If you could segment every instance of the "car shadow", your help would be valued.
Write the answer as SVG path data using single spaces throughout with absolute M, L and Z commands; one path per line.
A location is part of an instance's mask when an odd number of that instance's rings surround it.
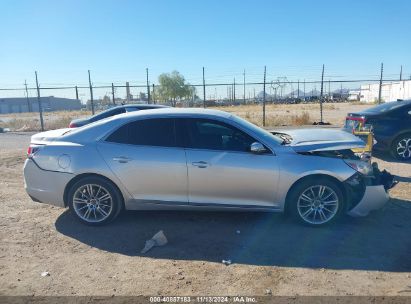
M 345 217 L 338 223 L 325 227 L 310 227 L 298 224 L 280 214 L 262 213 L 196 212 L 165 212 L 143 211 L 125 212 L 114 222 L 106 226 L 92 227 L 81 224 L 67 210 L 58 218 L 55 225 L 59 232 L 90 246 L 103 250 L 130 256 L 144 256 L 158 259 L 197 260 L 215 262 L 231 259 L 232 263 L 254 265 L 340 269 L 376 270 L 381 271 L 406 272 L 411 271 L 411 260 L 409 256 L 411 249 L 411 202 L 393 199 L 384 210 L 377 211 L 365 218 L 355 218 Z M 145 254 L 140 253 L 146 242 L 159 230 L 163 230 L 169 242 L 163 247 L 155 247 Z

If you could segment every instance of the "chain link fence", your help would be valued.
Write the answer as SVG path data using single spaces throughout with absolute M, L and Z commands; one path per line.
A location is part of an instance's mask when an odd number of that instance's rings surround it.
M 39 118 L 34 118 L 34 126 L 28 129 L 51 129 L 62 125 L 52 122 L 58 120 L 63 126 L 73 117 L 90 115 L 121 104 L 143 103 L 148 104 L 162 104 L 178 107 L 216 107 L 225 110 L 229 110 L 236 106 L 236 112 L 244 112 L 242 116 L 257 124 L 265 126 L 271 124 L 266 110 L 268 106 L 268 113 L 272 107 L 280 105 L 319 104 L 317 115 L 313 118 L 316 123 L 325 123 L 323 113 L 330 107 L 322 107 L 324 103 L 362 102 L 376 103 L 411 96 L 411 80 L 393 79 L 384 79 L 382 73 L 379 78 L 342 80 L 324 76 L 322 80 L 297 80 L 282 76 L 276 77 L 261 75 L 262 82 L 247 82 L 244 71 L 244 76 L 241 81 L 237 80 L 211 83 L 205 77 L 201 83 L 189 84 L 190 90 L 187 96 L 172 101 L 161 99 L 158 94 L 159 85 L 155 83 L 139 83 L 129 82 L 98 85 L 91 82 L 87 85 L 47 85 L 25 86 L 18 88 L 0 88 L 0 127 L 12 119 L 17 120 L 26 117 L 34 117 L 32 113 L 40 113 Z M 57 110 L 66 114 L 54 115 Z

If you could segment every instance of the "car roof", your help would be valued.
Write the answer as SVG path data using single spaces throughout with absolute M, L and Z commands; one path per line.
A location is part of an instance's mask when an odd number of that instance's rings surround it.
M 121 117 L 130 118 L 145 116 L 155 117 L 156 116 L 160 117 L 167 116 L 197 116 L 195 117 L 202 116 L 214 116 L 226 118 L 230 117 L 232 114 L 223 111 L 211 109 L 193 108 L 168 108 L 164 108 L 158 109 L 133 112 L 118 115 L 113 117 L 123 118 Z
M 149 104 L 126 104 L 119 107 L 131 108 L 130 107 L 136 108 L 134 107 L 141 108 L 166 108 L 170 107 L 165 105 Z

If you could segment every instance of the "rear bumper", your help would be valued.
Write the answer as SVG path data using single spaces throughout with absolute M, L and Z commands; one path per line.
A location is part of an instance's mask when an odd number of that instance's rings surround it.
M 73 174 L 60 172 L 48 171 L 40 169 L 32 159 L 26 159 L 24 166 L 24 177 L 25 189 L 29 196 L 36 202 L 45 203 L 60 207 L 65 207 L 64 200 L 64 190 L 69 181 L 74 177 Z
M 348 215 L 356 217 L 367 216 L 370 211 L 379 209 L 383 207 L 389 200 L 389 196 L 385 189 L 383 185 L 378 185 L 374 186 L 366 186 L 364 194 L 361 200 L 355 207 L 348 211 Z

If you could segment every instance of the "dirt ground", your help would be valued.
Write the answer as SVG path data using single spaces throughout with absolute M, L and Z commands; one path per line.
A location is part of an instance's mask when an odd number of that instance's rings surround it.
M 278 214 L 247 213 L 173 212 L 126 212 L 115 222 L 107 226 L 96 228 L 85 226 L 76 222 L 67 210 L 32 202 L 23 189 L 22 168 L 30 135 L 23 133 L 0 133 L 0 206 L 0 295 L 251 295 L 265 295 L 269 290 L 276 295 L 411 295 L 411 164 L 398 163 L 389 159 L 376 159 L 380 165 L 398 176 L 400 184 L 390 192 L 393 198 L 383 210 L 377 211 L 365 218 L 344 218 L 340 223 L 326 228 L 313 228 L 301 226 Z M 146 254 L 140 253 L 145 241 L 162 229 L 170 242 L 166 246 L 154 248 Z M 233 263 L 229 267 L 221 263 L 223 259 L 231 259 Z M 43 271 L 49 272 L 49 276 L 41 277 Z

